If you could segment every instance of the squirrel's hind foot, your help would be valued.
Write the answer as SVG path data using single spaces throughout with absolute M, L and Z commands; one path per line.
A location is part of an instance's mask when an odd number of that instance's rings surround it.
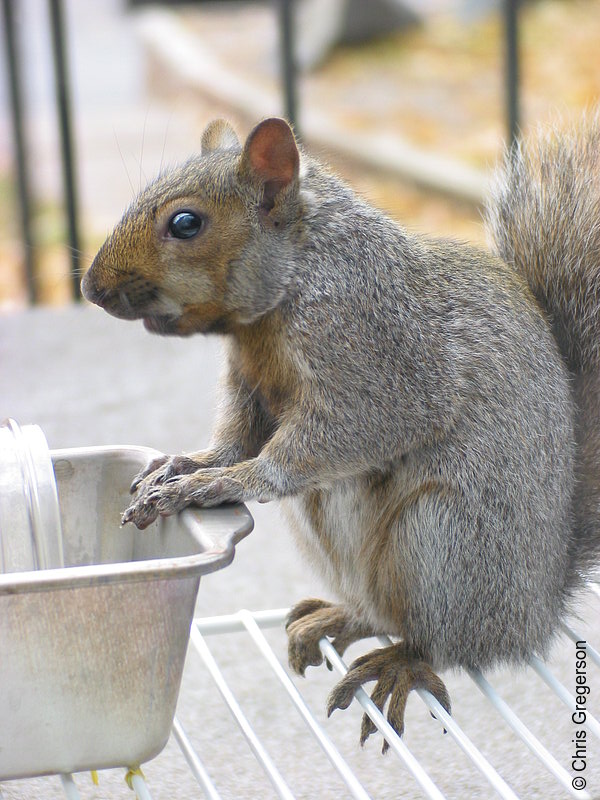
M 344 709 L 349 706 L 357 689 L 369 681 L 377 681 L 370 698 L 382 713 L 385 704 L 388 700 L 387 719 L 393 729 L 402 737 L 404 729 L 404 714 L 409 693 L 414 689 L 421 688 L 428 690 L 450 714 L 451 706 L 450 699 L 444 684 L 427 663 L 419 659 L 405 642 L 401 642 L 387 647 L 375 650 L 355 660 L 342 680 L 334 687 L 327 701 L 327 712 L 330 716 L 336 708 Z M 365 714 L 362 721 L 360 741 L 362 746 L 369 736 L 376 731 L 376 727 L 369 717 Z M 384 741 L 382 753 L 386 753 L 389 747 L 388 741 Z
M 338 653 L 342 655 L 348 646 L 359 639 L 374 635 L 374 631 L 358 621 L 344 606 L 313 598 L 309 598 L 298 603 L 291 610 L 286 622 L 286 628 L 288 635 L 288 657 L 290 665 L 298 674 L 303 675 L 307 666 L 318 666 L 324 661 L 318 642 L 325 637 L 329 637 Z

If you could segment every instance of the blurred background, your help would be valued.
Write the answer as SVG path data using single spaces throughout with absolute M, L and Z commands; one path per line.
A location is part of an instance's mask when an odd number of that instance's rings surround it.
M 486 0 L 293 0 L 166 3 L 114 0 L 83 3 L 76 0 L 3 0 L 3 77 L 0 88 L 0 311 L 22 307 L 30 302 L 64 304 L 76 295 L 77 272 L 86 269 L 98 246 L 137 190 L 163 167 L 196 151 L 204 124 L 219 114 L 232 120 L 242 135 L 261 117 L 276 114 L 291 116 L 307 148 L 333 165 L 359 192 L 411 228 L 480 242 L 483 237 L 479 209 L 489 171 L 517 124 L 525 132 L 533 125 L 560 115 L 570 117 L 595 104 L 600 92 L 600 0 L 540 0 L 526 3 Z

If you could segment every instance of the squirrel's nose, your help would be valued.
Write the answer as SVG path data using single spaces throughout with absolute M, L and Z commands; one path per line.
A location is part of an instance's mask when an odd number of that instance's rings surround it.
M 81 290 L 83 297 L 90 302 L 98 305 L 102 305 L 102 301 L 106 295 L 106 291 L 98 287 L 95 282 L 93 264 L 83 277 L 81 283 Z
M 91 276 L 91 268 L 85 274 L 82 279 L 80 287 L 82 294 L 87 300 L 91 302 L 95 302 L 95 293 L 96 291 L 93 285 L 93 280 Z
M 111 302 L 111 298 L 116 294 L 116 291 L 104 285 L 98 281 L 98 275 L 93 263 L 89 270 L 83 277 L 81 283 L 81 292 L 85 299 L 92 303 L 104 308 Z

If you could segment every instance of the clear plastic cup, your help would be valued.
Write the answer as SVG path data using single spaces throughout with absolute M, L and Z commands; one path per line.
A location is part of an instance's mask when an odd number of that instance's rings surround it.
M 20 427 L 13 419 L 7 419 L 0 426 L 0 571 L 9 573 L 39 569 L 59 568 L 64 565 L 63 544 L 56 482 L 50 454 L 44 434 L 37 424 Z

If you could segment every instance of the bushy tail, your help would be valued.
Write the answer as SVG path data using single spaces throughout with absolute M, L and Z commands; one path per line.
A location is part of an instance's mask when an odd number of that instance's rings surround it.
M 577 436 L 578 483 L 574 500 L 575 530 L 574 555 L 575 567 L 586 572 L 600 558 L 600 114 L 585 120 L 576 128 L 564 133 L 551 132 L 540 136 L 530 144 L 520 144 L 509 153 L 495 185 L 486 213 L 487 221 L 499 255 L 514 266 L 524 276 L 547 315 L 560 349 L 573 376 L 575 397 L 578 405 Z

